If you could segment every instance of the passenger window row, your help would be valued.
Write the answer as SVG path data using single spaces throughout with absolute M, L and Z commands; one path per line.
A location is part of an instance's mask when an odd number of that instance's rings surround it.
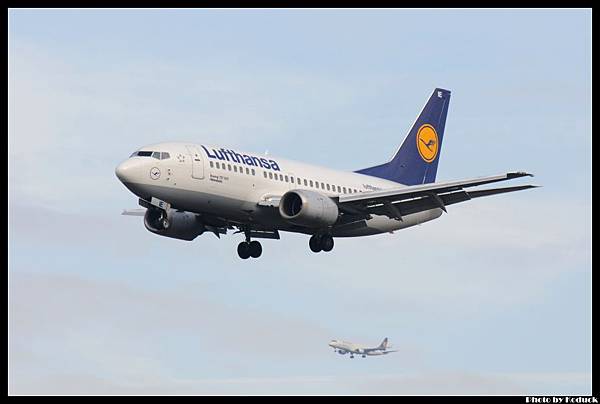
M 356 189 L 348 187 L 348 188 L 339 186 L 339 185 L 328 184 L 321 182 L 311 180 L 303 179 L 296 177 L 296 183 L 293 176 L 290 176 L 271 172 L 263 171 L 264 178 L 274 180 L 278 180 L 284 182 L 300 185 L 304 185 L 305 187 L 309 187 L 333 192 L 337 192 L 339 194 L 354 193 L 363 192 Z
M 248 167 L 244 167 L 235 165 L 216 162 L 210 161 L 209 163 L 211 168 L 221 169 L 223 170 L 232 171 L 237 173 L 250 175 L 255 176 L 256 172 L 254 168 L 250 169 Z

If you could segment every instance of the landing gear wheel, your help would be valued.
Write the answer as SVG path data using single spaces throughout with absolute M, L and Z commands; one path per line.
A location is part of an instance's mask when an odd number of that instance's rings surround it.
M 238 245 L 237 250 L 238 254 L 240 258 L 244 259 L 248 259 L 250 256 L 250 243 L 246 242 L 242 242 Z
M 260 243 L 260 242 L 256 241 L 251 241 L 249 244 L 249 255 L 254 258 L 257 258 L 261 256 L 262 252 L 262 247 Z
M 312 251 L 316 253 L 320 252 L 322 250 L 321 245 L 321 237 L 318 235 L 312 235 L 309 241 L 309 246 L 311 250 Z
M 160 223 L 164 230 L 167 230 L 170 226 L 170 222 L 168 218 L 167 213 L 164 211 L 162 211 L 160 218 Z
M 323 235 L 321 238 L 321 243 L 320 243 L 322 251 L 328 252 L 332 250 L 334 246 L 334 242 L 333 238 L 329 235 Z

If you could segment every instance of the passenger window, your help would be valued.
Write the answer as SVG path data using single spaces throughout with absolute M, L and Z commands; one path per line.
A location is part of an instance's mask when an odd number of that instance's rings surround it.
M 346 188 L 344 187 L 342 187 L 343 193 L 346 194 L 347 192 L 346 193 Z
M 325 185 L 322 181 L 321 184 L 321 189 L 325 189 Z
M 283 174 L 279 174 L 279 177 L 280 181 L 284 182 L 282 181 L 284 181 L 284 177 Z
M 341 193 L 341 189 L 339 185 L 337 187 L 337 192 L 340 193 Z
M 252 174 L 254 177 L 255 173 L 255 169 L 251 169 Z
M 288 181 L 288 177 L 286 174 L 285 178 L 285 182 L 290 182 Z
M 310 187 L 313 187 L 313 182 L 314 181 L 310 180 Z
M 231 171 L 232 169 L 230 164 L 226 165 L 228 166 L 228 170 Z
M 303 183 L 304 181 L 304 186 L 309 186 L 307 185 L 307 181 L 305 178 L 304 180 Z M 311 185 L 312 187 L 312 184 Z
M 273 179 L 273 175 L 270 171 L 268 174 L 270 179 Z
M 267 178 L 267 173 L 268 172 L 264 171 L 263 170 L 264 178 Z
M 326 187 L 329 192 L 330 189 L 330 185 L 328 184 L 326 184 Z
M 319 188 L 319 183 L 315 181 L 315 188 L 319 189 L 317 188 Z
M 293 183 L 294 183 L 294 178 L 292 177 L 290 177 L 290 182 Z
M 210 167 L 213 168 L 213 163 L 214 162 L 210 161 Z
M 246 174 L 249 175 L 250 173 L 250 169 L 246 167 Z
M 237 166 L 234 165 L 233 168 L 235 173 L 236 172 L 237 174 Z

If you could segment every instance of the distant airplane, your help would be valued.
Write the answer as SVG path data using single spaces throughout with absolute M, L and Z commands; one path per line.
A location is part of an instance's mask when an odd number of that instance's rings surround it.
M 397 352 L 397 350 L 388 350 L 388 338 L 386 337 L 379 346 L 371 348 L 365 347 L 358 344 L 353 343 L 344 341 L 335 340 L 331 340 L 329 346 L 333 348 L 335 353 L 336 352 L 343 355 L 350 353 L 350 358 L 354 358 L 354 354 L 360 355 L 364 358 L 367 356 L 373 356 L 384 355 L 393 352 Z
M 219 236 L 231 230 L 243 234 L 245 239 L 237 247 L 239 258 L 258 258 L 262 253 L 262 246 L 256 239 L 280 239 L 280 231 L 310 234 L 309 247 L 314 253 L 332 251 L 335 237 L 355 237 L 388 233 L 436 219 L 447 211 L 447 206 L 481 197 L 533 188 L 534 184 L 477 190 L 472 187 L 533 175 L 523 172 L 510 172 L 505 174 L 454 181 L 435 182 L 451 91 L 436 87 L 402 143 L 388 162 L 352 172 L 340 171 L 265 155 L 259 155 L 223 147 L 189 143 L 163 143 L 142 147 L 116 168 L 116 176 L 133 193 L 139 197 L 139 203 L 144 209 L 125 210 L 123 214 L 144 216 L 144 225 L 151 232 L 161 236 L 190 241 L 206 231 Z M 343 153 L 344 144 L 352 140 L 340 135 L 336 147 L 329 151 L 333 154 Z M 322 148 L 317 142 L 308 147 Z

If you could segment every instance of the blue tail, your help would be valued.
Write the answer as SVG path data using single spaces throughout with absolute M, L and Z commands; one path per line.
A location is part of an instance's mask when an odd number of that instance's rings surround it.
M 430 183 L 435 181 L 438 163 L 441 150 L 443 135 L 450 97 L 450 91 L 436 88 L 413 125 L 404 141 L 392 159 L 387 163 L 359 170 L 355 172 L 393 181 L 407 185 Z

